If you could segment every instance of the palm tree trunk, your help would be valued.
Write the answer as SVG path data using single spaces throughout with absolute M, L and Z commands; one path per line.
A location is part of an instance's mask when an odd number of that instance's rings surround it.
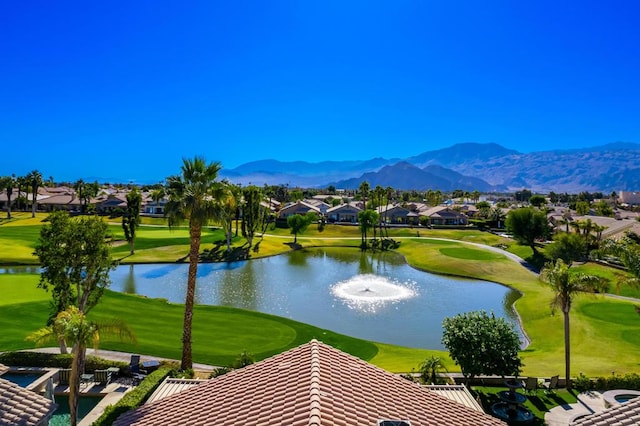
M 182 339 L 183 347 L 181 363 L 181 370 L 192 369 L 192 330 L 193 310 L 195 298 L 196 280 L 199 257 L 199 251 L 201 239 L 201 224 L 190 223 L 190 241 L 189 266 L 187 284 L 187 289 L 183 327 L 183 335 Z
M 82 374 L 84 374 L 84 369 L 86 353 L 86 346 L 82 344 L 75 344 L 73 350 L 74 354 L 73 356 L 72 369 L 70 377 L 69 397 L 70 421 L 71 426 L 76 426 L 78 422 L 78 413 L 79 397 L 80 379 Z
M 571 390 L 570 367 L 570 333 L 569 310 L 563 310 L 564 320 L 564 326 L 565 348 L 565 368 L 566 386 L 567 390 Z
M 11 219 L 11 195 L 9 192 L 9 190 L 7 190 L 7 219 Z

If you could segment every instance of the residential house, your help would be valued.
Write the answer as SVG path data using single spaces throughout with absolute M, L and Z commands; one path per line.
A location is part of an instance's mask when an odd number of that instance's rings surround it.
M 618 195 L 618 201 L 620 204 L 624 204 L 632 206 L 640 205 L 640 192 L 628 191 L 620 191 Z
M 446 206 L 437 206 L 421 212 L 419 215 L 429 217 L 429 224 L 438 226 L 447 225 L 451 226 L 454 225 L 468 225 L 468 218 L 465 214 L 461 212 Z
M 354 204 L 341 204 L 337 206 L 332 207 L 327 210 L 326 214 L 328 221 L 333 223 L 337 222 L 356 223 L 358 222 L 358 213 L 363 210 Z
M 104 195 L 100 196 L 93 200 L 92 199 L 92 204 L 96 204 L 96 212 L 99 214 L 107 214 L 111 213 L 116 210 L 121 209 L 126 209 L 127 204 L 126 197 L 126 193 L 122 192 L 112 193 L 108 195 Z
M 47 426 L 57 406 L 53 401 L 7 380 L 2 379 L 0 375 L 0 425 L 41 426 Z
M 633 426 L 640 425 L 640 397 L 637 397 L 629 401 L 614 406 L 605 410 L 581 417 L 570 423 L 573 426 L 609 426 L 613 425 L 620 426 Z
M 491 416 L 449 399 L 432 390 L 374 366 L 362 360 L 318 341 L 312 341 L 262 361 L 228 373 L 206 382 L 123 414 L 114 422 L 115 426 L 170 424 L 174 426 L 215 424 L 228 425 L 286 425 L 290 426 L 315 425 L 339 426 L 354 425 L 407 424 L 413 426 L 440 425 L 459 426 L 490 426 L 507 424 Z
M 313 199 L 305 199 L 304 202 L 315 207 L 319 209 L 322 215 L 326 215 L 327 210 L 332 206 L 328 204 L 321 200 L 315 199 L 311 198 Z
M 278 217 L 286 219 L 288 217 L 296 214 L 303 215 L 307 214 L 309 212 L 314 212 L 320 215 L 322 214 L 319 208 L 306 202 L 302 201 L 297 201 L 297 202 L 289 204 L 283 207 L 278 213 Z
M 381 222 L 392 224 L 402 224 L 417 225 L 419 220 L 419 214 L 397 204 L 395 205 L 378 206 L 377 211 L 380 215 Z

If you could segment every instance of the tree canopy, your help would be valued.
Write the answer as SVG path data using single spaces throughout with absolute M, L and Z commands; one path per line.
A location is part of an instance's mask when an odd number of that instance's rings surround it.
M 536 239 L 541 238 L 546 238 L 551 232 L 547 219 L 546 214 L 542 211 L 532 208 L 519 208 L 509 212 L 506 218 L 506 228 L 511 233 L 518 243 L 531 247 L 534 253 L 537 254 L 537 250 L 535 246 Z
M 512 325 L 502 318 L 498 318 L 484 311 L 474 311 L 445 318 L 443 322 L 443 333 L 442 342 L 449 352 L 451 357 L 461 369 L 463 375 L 470 379 L 478 375 L 517 375 L 520 371 L 522 364 L 519 356 L 520 342 L 519 336 Z
M 97 303 L 104 290 L 110 283 L 109 273 L 115 265 L 111 258 L 107 236 L 108 226 L 99 217 L 84 217 L 77 219 L 71 218 L 65 211 L 57 211 L 48 216 L 49 223 L 41 228 L 40 239 L 34 252 L 39 258 L 42 269 L 39 286 L 52 291 L 54 309 L 52 313 L 52 318 L 74 304 L 81 312 L 86 313 Z
M 309 214 L 305 215 L 295 214 L 287 217 L 287 225 L 291 228 L 291 232 L 294 236 L 294 244 L 297 244 L 297 235 L 302 233 L 306 230 L 313 220 L 314 216 Z

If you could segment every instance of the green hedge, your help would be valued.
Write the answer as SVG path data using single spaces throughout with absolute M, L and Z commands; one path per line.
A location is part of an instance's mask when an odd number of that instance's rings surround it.
M 623 389 L 634 390 L 640 390 L 640 375 L 631 372 L 630 374 L 620 375 L 619 376 L 613 375 L 609 377 L 600 377 L 593 379 L 581 374 L 572 382 L 574 386 L 578 391 L 601 390 Z
M 140 406 L 147 400 L 165 378 L 171 373 L 171 369 L 167 368 L 160 368 L 149 375 L 134 389 L 128 392 L 114 405 L 107 406 L 103 413 L 93 424 L 93 426 L 105 426 L 112 425 L 119 416 L 124 413 Z
M 0 354 L 0 363 L 9 366 L 39 367 L 60 368 L 70 368 L 72 363 L 72 354 L 56 354 L 33 352 L 24 352 L 18 351 L 16 352 L 8 352 Z M 85 364 L 85 371 L 94 371 L 97 369 L 105 369 L 111 367 L 119 367 L 122 369 L 127 368 L 129 364 L 125 362 L 120 362 L 103 359 L 95 356 L 87 356 Z

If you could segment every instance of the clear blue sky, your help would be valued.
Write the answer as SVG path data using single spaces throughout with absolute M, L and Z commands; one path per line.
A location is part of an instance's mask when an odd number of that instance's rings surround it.
M 617 141 L 640 142 L 640 1 L 574 1 L 290 1 L 40 1 L 4 1 L 0 13 L 0 174 L 23 174 L 35 168 L 59 181 L 90 177 L 155 182 L 178 172 L 182 157 L 198 155 L 221 162 L 226 169 L 258 159 L 322 161 L 327 160 L 405 157 L 462 142 L 494 142 L 523 152 L 599 145 Z

